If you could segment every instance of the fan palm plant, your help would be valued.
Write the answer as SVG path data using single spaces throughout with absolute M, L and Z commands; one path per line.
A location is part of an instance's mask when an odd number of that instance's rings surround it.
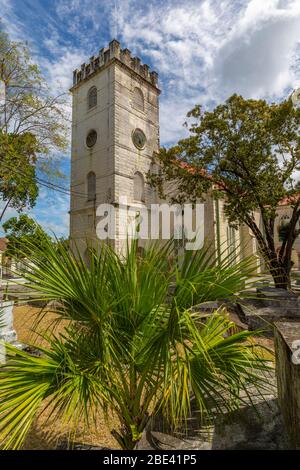
M 242 289 L 253 273 L 253 260 L 245 260 L 232 265 L 232 257 L 216 266 L 212 250 L 204 248 L 196 252 L 187 252 L 179 266 L 175 263 L 172 242 L 162 247 L 151 245 L 139 256 L 135 240 L 124 258 L 105 245 L 99 254 L 91 253 L 89 268 L 77 253 L 73 255 L 64 245 L 58 248 L 51 244 L 32 250 L 30 269 L 24 273 L 28 287 L 39 293 L 39 300 L 54 301 L 59 319 L 68 321 L 60 335 L 49 330 L 46 338 L 49 346 L 39 348 L 41 355 L 36 358 L 7 344 L 7 363 L 0 368 L 0 439 L 2 448 L 20 448 L 33 420 L 39 411 L 46 406 L 52 415 L 66 420 L 75 426 L 83 418 L 89 426 L 100 409 L 109 417 L 111 413 L 118 418 L 119 426 L 111 432 L 123 449 L 132 449 L 140 438 L 151 414 L 160 410 L 175 428 L 189 416 L 191 395 L 196 398 L 201 416 L 207 418 L 219 410 L 232 410 L 240 405 L 240 390 L 247 391 L 248 384 L 254 385 L 259 389 L 265 386 L 264 373 L 270 364 L 251 338 L 254 333 L 246 331 L 232 333 L 233 324 L 224 313 L 218 311 L 206 317 L 196 307 L 203 302 L 232 297 Z

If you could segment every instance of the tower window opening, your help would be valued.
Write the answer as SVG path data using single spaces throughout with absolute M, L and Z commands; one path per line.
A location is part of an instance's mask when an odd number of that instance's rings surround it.
M 94 85 L 88 92 L 88 109 L 94 108 L 97 104 L 97 89 Z
M 91 172 L 88 173 L 87 178 L 87 185 L 88 201 L 90 201 L 95 200 L 96 194 L 96 177 L 95 173 L 91 171 Z
M 141 111 L 144 111 L 144 97 L 143 93 L 140 88 L 135 87 L 133 93 L 133 106 L 137 109 Z
M 134 183 L 133 181 L 134 187 L 134 199 L 135 201 L 144 202 L 145 200 L 145 195 L 144 180 L 143 176 L 140 172 L 136 172 L 134 175 Z

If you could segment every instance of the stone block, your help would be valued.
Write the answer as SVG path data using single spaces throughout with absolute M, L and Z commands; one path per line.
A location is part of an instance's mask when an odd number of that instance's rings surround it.
M 297 295 L 293 292 L 283 289 L 279 289 L 272 287 L 260 287 L 247 298 L 237 304 L 237 309 L 236 311 L 242 321 L 247 324 L 250 330 L 254 330 L 258 328 L 263 328 L 268 335 L 273 335 L 273 326 L 274 322 L 287 320 L 300 319 L 300 303 Z
M 249 398 L 243 397 L 246 402 L 250 402 L 236 411 L 229 414 L 225 412 L 216 418 L 214 426 L 199 422 L 196 404 L 192 401 L 193 414 L 187 423 L 187 428 L 175 432 L 171 431 L 167 421 L 159 415 L 151 419 L 139 442 L 136 447 L 137 450 L 281 450 L 291 448 L 287 434 L 283 429 L 283 423 L 276 396 L 276 379 L 274 372 L 270 374 L 270 388 L 261 394 L 252 389 L 248 390 L 255 407 L 251 405 Z
M 10 300 L 5 301 L 0 299 L 0 310 L 2 314 L 0 323 L 4 325 L 0 329 L 0 363 L 5 363 L 5 343 L 13 344 L 18 346 L 16 342 L 17 338 L 16 332 L 13 325 L 13 308 L 14 302 Z
M 0 301 L 0 310 L 2 313 L 1 319 L 1 323 L 3 323 L 3 325 L 0 329 L 0 339 L 5 341 L 8 342 L 12 342 L 16 340 L 16 333 L 14 329 L 13 322 L 13 306 L 14 302 L 9 300 L 10 301 L 2 301 L 4 300 Z
M 295 363 L 294 355 L 295 353 L 294 341 L 300 341 L 300 321 L 279 322 L 275 323 L 275 341 L 276 363 L 276 369 L 278 392 L 278 401 L 282 413 L 284 425 L 289 437 L 292 447 L 299 450 L 300 448 L 300 363 Z

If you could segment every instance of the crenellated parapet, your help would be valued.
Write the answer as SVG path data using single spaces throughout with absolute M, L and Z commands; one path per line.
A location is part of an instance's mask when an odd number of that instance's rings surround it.
M 146 64 L 142 64 L 140 58 L 132 56 L 131 51 L 126 48 L 121 50 L 120 43 L 116 40 L 112 40 L 107 48 L 102 48 L 97 56 L 90 57 L 89 62 L 81 65 L 80 69 L 73 70 L 73 86 L 77 85 L 81 82 L 89 77 L 97 71 L 100 70 L 113 60 L 117 60 L 132 70 L 154 86 L 158 87 L 158 74 L 154 71 L 150 71 L 150 67 Z

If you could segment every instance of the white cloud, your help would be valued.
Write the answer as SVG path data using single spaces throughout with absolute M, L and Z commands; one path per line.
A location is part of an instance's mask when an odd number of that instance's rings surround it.
M 67 49 L 61 50 L 61 54 L 54 60 L 46 60 L 41 63 L 46 72 L 47 81 L 51 90 L 55 93 L 62 91 L 67 92 L 72 84 L 73 74 L 73 70 L 78 67 L 83 63 L 86 58 L 86 54 L 82 51 Z
M 13 0 L 0 0 L 0 9 L 6 26 L 13 39 L 30 39 L 37 63 L 41 64 L 53 93 L 67 90 L 71 85 L 73 69 L 79 66 L 116 34 L 122 45 L 152 64 L 159 74 L 162 91 L 160 103 L 161 144 L 172 144 L 186 133 L 182 125 L 187 111 L 197 103 L 213 106 L 235 92 L 242 94 L 246 97 L 265 98 L 276 100 L 288 96 L 292 89 L 300 85 L 300 0 L 115 0 L 106 1 L 102 0 L 54 0 L 52 12 L 35 0 L 27 0 L 26 4 L 38 8 L 38 15 L 46 19 L 48 33 L 41 38 L 31 37 L 30 26 L 24 24 L 11 5 L 18 3 Z M 59 203 L 65 212 L 47 219 L 49 224 L 53 223 L 57 229 L 66 223 L 68 205 L 56 200 L 53 206 L 53 212 Z M 42 56 L 38 46 L 43 46 Z M 49 52 L 45 57 L 45 49 Z M 40 204 L 37 209 L 42 210 Z
M 69 216 L 68 212 L 69 208 L 69 196 L 57 192 L 52 190 L 48 190 L 44 187 L 40 187 L 39 197 L 37 205 L 27 214 L 37 220 L 46 231 L 52 235 L 53 233 L 57 236 L 67 236 L 69 227 Z
M 52 190 L 48 190 L 44 187 L 40 187 L 39 195 L 36 206 L 32 209 L 26 211 L 27 215 L 35 220 L 51 235 L 55 234 L 57 236 L 68 236 L 69 226 L 69 216 L 68 212 L 69 208 L 69 196 L 61 194 Z M 5 213 L 3 223 L 12 217 L 18 217 L 19 215 L 15 209 L 9 207 Z M 3 202 L 0 198 L 0 208 L 3 208 Z M 3 232 L 0 226 L 0 236 L 3 236 Z
M 14 13 L 12 6 L 12 2 L 9 0 L 0 0 L 0 19 L 4 26 L 6 31 L 8 32 L 11 39 L 16 40 L 22 40 L 22 24 Z
M 289 7 L 283 9 L 277 1 L 258 2 L 257 0 L 252 0 L 230 37 L 216 55 L 214 66 L 211 72 L 216 78 L 221 87 L 220 95 L 237 91 L 247 96 L 256 97 L 279 97 L 295 86 L 297 79 L 293 72 L 292 65 L 295 58 L 295 53 L 299 40 L 300 18 L 300 2 L 294 3 L 289 2 Z
M 56 0 L 53 7 L 66 32 L 74 36 L 75 40 L 68 40 L 47 10 L 40 6 L 48 21 L 47 36 L 43 38 L 43 46 L 49 50 L 50 57 L 38 57 L 53 92 L 66 91 L 71 84 L 73 70 L 105 44 L 100 42 L 105 30 L 112 35 L 117 31 L 122 44 L 152 63 L 160 75 L 162 88 L 161 103 L 161 132 L 162 142 L 170 143 L 182 135 L 182 123 L 188 110 L 196 103 L 210 104 L 221 101 L 235 91 L 249 97 L 265 97 L 276 99 L 286 95 L 299 84 L 297 58 L 299 61 L 300 0 L 294 0 L 201 0 L 176 0 L 156 1 L 118 0 L 110 2 L 82 0 Z M 19 36 L 28 37 L 28 29 L 24 31 L 8 0 L 0 0 L 6 22 Z M 172 126 L 168 116 L 172 116 Z
M 246 2 L 235 2 L 223 0 L 205 0 L 201 1 L 187 1 L 183 4 L 174 2 L 152 5 L 141 14 L 140 10 L 127 9 L 120 20 L 121 30 L 121 37 L 129 47 L 150 58 L 160 73 L 163 91 L 161 98 L 161 131 L 162 141 L 171 142 L 182 135 L 182 126 L 185 112 L 195 104 L 200 102 L 204 104 L 221 101 L 234 92 L 240 93 L 248 97 L 265 97 L 275 99 L 286 96 L 299 82 L 295 73 L 297 59 L 299 55 L 300 1 L 258 0 L 250 0 Z M 170 129 L 170 115 L 172 117 Z
M 65 31 L 76 36 L 79 45 L 88 48 L 94 45 L 97 47 L 102 47 L 97 42 L 100 38 L 102 32 L 112 20 L 112 16 L 114 8 L 114 1 L 95 1 L 91 2 L 90 0 L 55 0 L 55 9 L 57 14 L 60 19 L 64 23 Z

